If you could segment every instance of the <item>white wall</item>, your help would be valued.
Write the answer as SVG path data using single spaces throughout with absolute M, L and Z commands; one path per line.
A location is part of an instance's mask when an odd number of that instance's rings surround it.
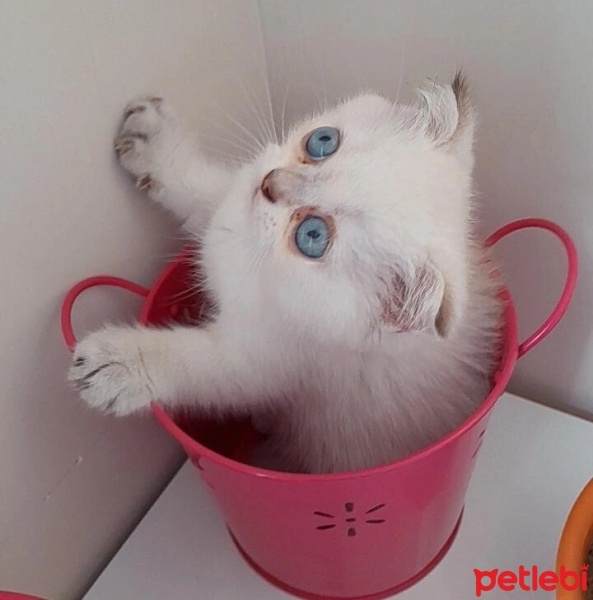
M 111 420 L 86 410 L 64 384 L 69 357 L 61 342 L 57 313 L 62 296 L 75 281 L 93 274 L 108 272 L 148 284 L 179 244 L 172 223 L 137 194 L 114 162 L 111 140 L 126 100 L 139 93 L 166 93 L 196 124 L 200 114 L 213 121 L 201 123 L 201 130 L 220 137 L 215 121 L 228 130 L 234 127 L 226 113 L 233 113 L 248 125 L 255 117 L 244 110 L 245 98 L 266 106 L 263 49 L 255 0 L 174 0 L 168 3 L 157 0 L 52 0 L 0 1 L 0 342 L 0 589 L 16 589 L 58 600 L 77 597 L 178 464 L 181 454 L 150 419 Z M 120 294 L 105 292 L 83 300 L 76 314 L 80 332 L 107 319 L 134 315 L 138 305 Z M 213 146 L 224 147 L 218 140 L 210 140 Z
M 592 322 L 589 307 L 593 305 L 592 255 L 593 251 L 593 126 L 591 102 L 593 95 L 593 36 L 591 32 L 593 5 L 589 0 L 447 0 L 323 0 L 260 0 L 269 66 L 271 92 L 277 123 L 281 123 L 285 97 L 287 122 L 325 102 L 368 85 L 393 98 L 411 99 L 411 86 L 421 83 L 426 76 L 447 82 L 458 67 L 464 67 L 473 85 L 481 117 L 478 143 L 477 184 L 485 233 L 512 219 L 534 215 L 555 220 L 569 230 L 578 245 L 582 263 L 580 283 L 574 305 L 560 328 L 540 347 L 521 360 L 511 387 L 528 397 L 593 416 L 593 355 Z M 563 256 L 559 246 L 538 235 L 516 234 L 518 238 L 509 240 L 499 254 L 518 308 L 523 335 L 536 327 L 553 304 L 561 286 Z

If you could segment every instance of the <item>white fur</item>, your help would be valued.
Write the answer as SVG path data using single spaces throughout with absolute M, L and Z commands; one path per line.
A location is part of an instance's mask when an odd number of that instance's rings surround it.
M 374 466 L 416 451 L 451 431 L 476 409 L 489 390 L 489 377 L 497 352 L 501 310 L 497 283 L 484 250 L 471 239 L 470 214 L 473 114 L 449 86 L 428 89 L 416 107 L 400 107 L 376 95 L 360 95 L 293 128 L 284 146 L 271 145 L 258 157 L 235 172 L 207 161 L 171 109 L 159 98 L 132 103 L 116 145 L 123 166 L 141 181 L 151 196 L 176 213 L 202 244 L 201 269 L 218 310 L 213 320 L 200 328 L 151 329 L 110 327 L 90 335 L 77 346 L 70 378 L 81 387 L 81 395 L 90 405 L 122 415 L 145 408 L 154 400 L 171 407 L 182 403 L 206 410 L 242 412 L 266 416 L 271 436 L 260 463 L 293 471 L 336 472 Z M 328 253 L 318 261 L 307 259 L 291 248 L 290 214 L 304 206 L 335 220 L 335 235 Z M 340 149 L 323 163 L 303 164 L 301 139 L 321 124 L 337 127 L 343 135 Z M 260 191 L 262 179 L 274 168 L 277 202 L 270 203 Z

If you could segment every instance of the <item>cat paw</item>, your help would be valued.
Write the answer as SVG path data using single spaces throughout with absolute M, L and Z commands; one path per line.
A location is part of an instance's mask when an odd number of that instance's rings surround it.
M 78 344 L 73 355 L 73 361 L 69 372 L 68 379 L 78 391 L 83 400 L 92 407 L 103 412 L 120 416 L 132 413 L 148 407 L 155 398 L 149 377 L 146 372 L 139 343 L 139 332 L 131 328 L 118 328 L 112 327 L 92 334 Z
M 129 103 L 124 112 L 123 121 L 119 133 L 114 142 L 114 149 L 122 167 L 137 178 L 136 187 L 155 199 L 163 189 L 163 183 L 167 178 L 167 171 L 174 169 L 174 161 L 176 150 L 184 140 L 186 135 L 180 121 L 164 99 L 155 97 L 147 97 Z

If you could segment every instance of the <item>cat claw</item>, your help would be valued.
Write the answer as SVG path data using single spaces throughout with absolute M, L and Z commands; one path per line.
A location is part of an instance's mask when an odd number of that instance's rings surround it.
M 137 179 L 136 188 L 140 191 L 147 193 L 157 193 L 161 186 L 156 180 L 154 180 L 150 174 L 145 174 Z
M 129 151 L 134 147 L 135 143 L 134 141 L 128 138 L 117 138 L 114 144 L 114 148 L 116 153 L 119 158 L 124 154 Z

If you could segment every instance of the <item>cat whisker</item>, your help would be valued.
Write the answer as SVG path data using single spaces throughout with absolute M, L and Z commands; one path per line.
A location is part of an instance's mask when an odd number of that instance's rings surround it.
M 255 99 L 255 105 L 252 97 L 248 92 L 242 82 L 241 87 L 243 95 L 246 100 L 248 107 L 255 118 L 259 127 L 259 131 L 262 135 L 268 144 L 274 143 L 274 134 L 270 125 L 265 116 L 263 116 L 257 106 L 257 99 Z
M 252 132 L 233 116 L 223 110 L 219 108 L 220 114 L 224 117 L 230 121 L 249 137 L 256 145 L 260 152 L 263 152 L 265 149 L 265 144 Z
M 245 139 L 242 135 L 231 129 L 222 127 L 219 123 L 201 115 L 200 119 L 206 123 L 230 137 L 228 139 L 224 138 L 219 138 L 226 143 L 231 141 L 236 144 L 241 148 L 242 148 L 252 157 L 258 154 L 262 150 L 256 146 L 251 139 Z
M 397 89 L 395 96 L 395 100 L 392 106 L 392 112 L 398 104 L 402 85 L 403 81 L 404 72 L 405 58 L 406 46 L 407 38 L 404 37 L 402 43 L 401 57 L 400 64 L 400 71 Z
M 258 60 L 256 63 L 261 79 L 263 83 L 267 101 L 268 122 L 271 123 L 276 143 L 279 143 L 278 133 L 275 120 L 270 88 L 268 84 L 269 76 L 267 66 L 263 60 Z
M 286 143 L 287 134 L 285 124 L 285 114 L 288 96 L 289 91 L 289 87 L 288 82 L 286 85 L 284 97 L 282 105 L 281 114 L 281 128 L 282 144 Z
M 231 146 L 239 151 L 248 158 L 253 158 L 253 149 L 249 147 L 242 143 L 239 143 L 233 140 L 219 136 L 208 134 L 204 134 L 200 137 L 206 138 L 212 140 L 216 142 L 221 142 L 222 144 Z M 220 149 L 216 148 L 215 151 L 220 152 Z M 235 158 L 240 159 L 237 155 Z

